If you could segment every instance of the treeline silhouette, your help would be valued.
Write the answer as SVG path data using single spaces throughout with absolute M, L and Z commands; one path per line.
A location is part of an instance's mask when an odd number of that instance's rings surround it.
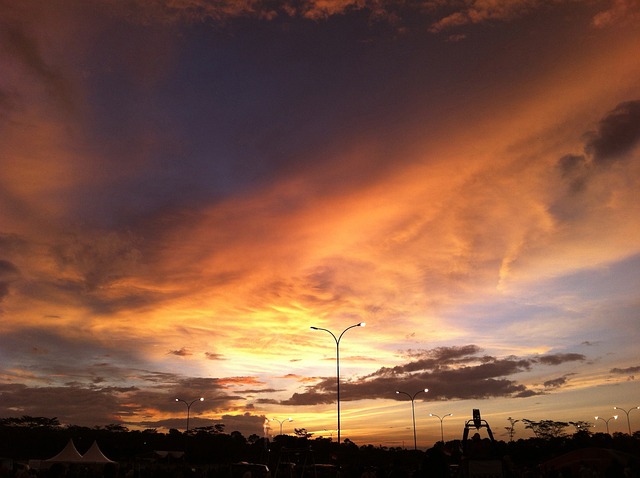
M 385 446 L 359 445 L 346 438 L 340 445 L 330 438 L 314 437 L 303 429 L 295 429 L 295 435 L 280 435 L 268 440 L 257 435 L 245 437 L 238 431 L 226 433 L 222 424 L 209 427 L 195 428 L 187 433 L 172 429 L 167 433 L 161 433 L 154 429 L 130 430 L 119 424 L 98 427 L 62 426 L 56 418 L 22 416 L 18 418 L 0 418 L 0 458 L 27 463 L 30 459 L 44 460 L 56 456 L 71 439 L 82 455 L 96 440 L 106 456 L 124 467 L 152 457 L 156 451 L 177 451 L 181 461 L 195 466 L 212 464 L 225 465 L 241 462 L 262 463 L 274 471 L 284 450 L 308 450 L 307 463 L 339 465 L 344 471 L 341 476 L 359 478 L 366 475 L 365 470 L 376 470 L 376 478 L 447 476 L 428 470 L 445 462 L 448 469 L 461 462 L 462 444 L 460 440 L 451 440 L 424 451 Z M 595 447 L 616 450 L 640 458 L 640 432 L 635 432 L 632 437 L 624 433 L 592 433 L 590 429 L 574 424 L 576 433 L 567 433 L 563 422 L 523 420 L 536 436 L 524 439 L 514 439 L 513 426 L 505 427 L 509 441 L 497 440 L 493 446 L 497 457 L 508 457 L 514 476 L 526 476 L 525 470 L 534 470 L 545 461 L 576 449 Z

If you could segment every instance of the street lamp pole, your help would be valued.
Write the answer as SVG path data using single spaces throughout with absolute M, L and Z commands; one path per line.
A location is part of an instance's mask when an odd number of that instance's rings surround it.
M 628 430 L 630 437 L 631 435 L 631 429 L 629 415 L 630 412 L 637 409 L 640 409 L 640 406 L 634 407 L 628 410 L 626 410 L 617 406 L 613 408 L 616 410 L 620 410 L 624 412 L 625 412 L 626 416 L 627 416 Z
M 607 434 L 610 434 L 609 429 L 609 421 L 612 419 L 617 420 L 618 416 L 619 415 L 615 415 L 607 419 L 605 419 L 601 417 L 595 416 L 595 419 L 598 420 L 598 419 L 604 421 L 606 424 L 606 428 Z
M 446 414 L 441 417 L 435 414 L 430 413 L 429 416 L 438 418 L 440 420 L 441 436 L 441 440 L 444 444 L 443 431 L 443 421 L 447 416 L 451 416 L 454 414 L 450 413 Z
M 336 344 L 336 371 L 337 393 L 337 436 L 338 444 L 342 443 L 341 442 L 340 411 L 340 377 L 339 354 L 339 347 L 340 341 L 345 332 L 353 328 L 358 327 L 363 327 L 366 325 L 365 322 L 360 322 L 360 323 L 352 325 L 343 330 L 341 334 L 337 338 L 329 329 L 312 326 L 310 328 L 313 330 L 317 330 L 324 331 L 330 334 L 333 338 Z
M 188 402 L 182 399 L 178 398 L 175 399 L 176 402 L 180 402 L 184 403 L 187 407 L 187 413 L 186 432 L 188 435 L 189 429 L 190 409 L 193 404 L 198 401 L 204 401 L 204 400 L 205 399 L 202 397 L 195 399 L 190 402 Z
M 290 417 L 284 420 L 272 419 L 270 420 L 275 421 L 279 423 L 280 427 L 280 435 L 284 434 L 283 433 L 283 422 L 289 421 L 287 422 L 291 422 L 294 420 Z
M 405 395 L 409 397 L 411 401 L 412 413 L 413 426 L 414 444 L 414 450 L 417 450 L 417 440 L 416 429 L 415 412 L 414 401 L 416 396 L 420 393 L 424 392 L 428 392 L 427 388 L 415 392 L 412 396 L 407 392 L 396 390 L 395 393 L 397 394 L 401 394 Z

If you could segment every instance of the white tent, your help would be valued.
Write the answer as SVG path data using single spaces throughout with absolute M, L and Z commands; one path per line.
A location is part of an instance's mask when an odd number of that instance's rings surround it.
M 63 450 L 52 458 L 45 460 L 47 462 L 54 462 L 77 463 L 82 462 L 83 458 L 77 450 L 71 438 Z
M 106 457 L 100 449 L 96 441 L 94 441 L 92 445 L 86 453 L 82 457 L 82 463 L 116 463 L 113 461 Z

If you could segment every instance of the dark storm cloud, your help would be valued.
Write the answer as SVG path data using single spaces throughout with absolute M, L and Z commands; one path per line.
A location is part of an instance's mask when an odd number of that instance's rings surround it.
M 186 408 L 184 403 L 175 401 L 179 398 L 188 402 L 196 400 L 191 408 L 191 428 L 212 426 L 219 424 L 223 424 L 227 433 L 237 430 L 247 436 L 254 433 L 261 433 L 264 416 L 254 416 L 249 413 L 244 413 L 240 415 L 224 415 L 219 419 L 204 418 L 198 415 L 216 413 L 220 410 L 239 409 L 244 411 L 254 409 L 253 404 L 247 403 L 237 406 L 238 401 L 244 400 L 245 391 L 240 395 L 227 393 L 228 380 L 224 379 L 195 377 L 176 377 L 176 382 L 170 386 L 160 386 L 153 390 L 141 390 L 128 396 L 130 403 L 144 404 L 145 409 L 151 408 L 168 413 L 174 413 L 177 418 L 172 418 L 154 421 L 128 422 L 132 424 L 156 428 L 184 428 L 185 424 L 184 415 Z M 203 402 L 198 400 L 199 396 L 204 398 Z M 270 392 L 265 389 L 260 392 Z
M 108 348 L 100 342 L 78 341 L 40 330 L 25 331 L 4 335 L 5 345 L 0 352 L 10 354 L 20 366 L 14 365 L 10 371 L 0 367 L 0 375 L 36 384 L 15 389 L 6 385 L 0 388 L 3 398 L 3 415 L 57 416 L 65 423 L 84 425 L 102 424 L 119 422 L 130 423 L 131 417 L 146 413 L 149 409 L 162 411 L 166 413 L 177 412 L 175 398 L 194 399 L 194 389 L 198 396 L 204 396 L 206 401 L 198 405 L 202 410 L 213 411 L 227 409 L 239 400 L 244 400 L 245 392 L 241 395 L 228 392 L 229 384 L 259 383 L 250 377 L 225 379 L 194 377 L 186 377 L 180 374 L 161 372 L 134 367 L 143 363 L 140 359 L 120 350 L 117 343 L 114 349 Z M 78 411 L 72 412 L 71 407 L 49 407 L 52 402 L 71 402 L 77 397 L 97 397 L 88 404 L 77 400 Z M 124 347 L 123 350 L 134 350 L 136 347 Z M 34 374 L 42 378 L 34 382 Z
M 294 393 L 289 399 L 278 402 L 283 405 L 307 405 L 330 404 L 335 401 L 335 391 L 331 392 L 324 390 L 324 387 L 320 387 L 322 391 L 318 392 L 313 390 L 313 387 L 309 387 L 308 391 L 301 393 Z
M 242 397 L 225 393 L 221 386 L 214 381 L 210 381 L 209 383 L 198 388 L 194 389 L 187 386 L 179 384 L 160 389 L 154 389 L 140 390 L 127 396 L 129 406 L 133 406 L 139 409 L 150 409 L 164 412 L 165 413 L 175 413 L 178 417 L 187 406 L 181 401 L 176 401 L 176 397 L 189 403 L 196 400 L 191 407 L 193 411 L 198 410 L 198 413 L 214 413 L 222 409 L 226 409 Z M 205 399 L 202 401 L 198 400 L 201 397 Z
M 412 362 L 392 368 L 381 368 L 372 374 L 351 380 L 345 380 L 341 385 L 341 400 L 349 401 L 375 398 L 402 400 L 406 398 L 403 394 L 395 394 L 395 389 L 410 392 L 426 388 L 430 389 L 425 397 L 418 397 L 426 400 L 479 399 L 494 397 L 526 397 L 544 393 L 537 390 L 533 390 L 509 377 L 529 370 L 537 364 L 556 366 L 568 362 L 585 360 L 584 355 L 571 353 L 546 355 L 542 357 L 523 358 L 512 356 L 501 358 L 488 355 L 481 355 L 481 349 L 473 344 L 459 347 L 445 347 L 429 350 L 409 350 L 406 356 L 415 358 L 422 357 Z M 281 403 L 285 405 L 310 405 L 331 403 L 335 398 L 335 378 L 325 378 L 306 388 L 304 392 L 296 393 Z M 544 385 L 548 388 L 557 388 L 565 383 L 557 379 Z M 562 379 L 566 381 L 567 374 Z
M 418 353 L 414 351 L 409 352 L 413 358 L 420 357 L 424 357 L 404 365 L 394 367 L 390 369 L 384 368 L 374 374 L 389 375 L 395 376 L 422 370 L 446 370 L 454 366 L 460 366 L 461 364 L 481 362 L 485 364 L 487 368 L 496 364 L 494 357 L 477 355 L 481 352 L 480 348 L 474 345 L 469 345 L 465 346 L 443 347 Z M 502 361 L 502 366 L 516 363 L 510 360 Z M 521 361 L 516 365 L 522 367 L 526 367 L 530 364 Z
M 281 402 L 280 400 L 274 399 L 259 399 L 255 401 L 258 404 L 268 404 L 266 405 L 275 404 L 280 404 Z
M 527 392 L 535 394 L 535 392 L 529 389 L 524 385 L 518 383 L 514 380 L 510 380 L 505 378 L 478 378 L 473 375 L 473 370 L 458 371 L 436 374 L 432 377 L 425 377 L 426 381 L 430 384 L 429 398 L 435 400 L 447 400 L 482 399 L 496 397 L 517 397 Z M 432 389 L 435 393 L 431 393 Z
M 620 159 L 640 142 L 640 99 L 619 104 L 616 108 L 600 121 L 596 130 L 586 134 L 586 140 L 585 151 L 592 156 L 594 163 L 599 164 L 607 164 Z
M 434 349 L 418 350 L 410 349 L 403 354 L 411 358 L 422 357 L 428 357 L 442 362 L 454 359 L 458 359 L 464 357 L 472 356 L 480 352 L 481 350 L 478 346 L 471 344 L 470 345 L 445 347 L 439 347 Z
M 585 154 L 568 154 L 560 158 L 557 163 L 557 167 L 563 179 L 569 183 L 571 193 L 578 193 L 582 191 L 591 176 L 598 173 L 592 166 L 606 165 L 616 161 L 623 160 L 626 154 L 630 153 L 634 147 L 640 143 L 640 100 L 619 103 L 614 109 L 600 120 L 596 129 L 585 133 L 583 137 L 585 143 L 584 148 Z
M 118 416 L 127 411 L 117 397 L 121 393 L 114 389 L 93 389 L 77 386 L 53 387 L 30 387 L 26 385 L 8 385 L 0 384 L 0 393 L 3 399 L 0 414 L 4 416 L 20 416 L 25 415 L 36 416 L 57 417 L 63 424 L 90 425 L 114 423 L 119 421 Z
M 239 400 L 243 400 L 243 396 L 228 393 L 224 384 L 217 378 L 187 377 L 174 374 L 123 368 L 118 369 L 107 364 L 99 364 L 99 368 L 113 379 L 113 375 L 119 375 L 120 384 L 135 380 L 140 386 L 101 386 L 105 381 L 99 376 L 94 376 L 92 380 L 82 380 L 69 381 L 62 386 L 31 386 L 23 384 L 0 384 L 0 393 L 3 399 L 0 405 L 0 416 L 19 416 L 23 415 L 57 417 L 65 424 L 94 426 L 112 423 L 140 424 L 132 421 L 132 417 L 144 414 L 151 410 L 183 416 L 184 404 L 176 401 L 176 397 L 188 401 L 202 397 L 206 400 L 194 404 L 192 412 L 201 413 L 214 413 L 220 410 L 227 410 Z
M 548 365 L 559 365 L 565 362 L 580 361 L 586 360 L 586 356 L 582 354 L 572 353 L 567 353 L 563 354 L 559 353 L 557 354 L 552 354 L 539 357 L 536 360 L 543 364 Z
M 546 388 L 558 388 L 566 384 L 568 380 L 568 376 L 572 374 L 568 374 L 561 377 L 560 377 L 543 382 L 543 386 Z
M 284 391 L 284 389 L 266 388 L 263 388 L 259 389 L 243 389 L 242 392 L 243 394 L 248 395 L 266 393 L 276 393 Z
M 180 378 L 180 376 L 174 373 L 153 371 L 143 370 L 136 371 L 136 376 L 142 380 L 148 382 L 153 385 L 174 384 L 178 382 Z
M 550 210 L 555 216 L 565 220 L 574 220 L 583 216 L 587 211 L 596 210 L 608 201 L 607 195 L 611 194 L 610 188 L 600 189 L 594 187 L 594 183 L 603 173 L 607 166 L 625 161 L 634 148 L 640 143 L 640 99 L 621 103 L 599 121 L 596 129 L 583 134 L 584 146 L 584 154 L 569 154 L 562 156 L 555 165 L 562 183 L 559 198 L 550 206 Z
M 539 395 L 542 393 L 540 392 L 529 389 L 526 389 L 522 391 L 514 394 L 513 397 L 516 398 L 525 398 L 533 396 Z
M 409 349 L 404 355 L 412 359 L 418 359 L 403 365 L 394 367 L 390 369 L 384 368 L 375 373 L 377 374 L 396 375 L 420 370 L 441 368 L 456 364 L 479 361 L 477 354 L 482 351 L 477 345 L 467 345 L 465 346 L 439 347 L 439 348 L 427 350 L 419 350 Z
M 640 366 L 630 366 L 632 367 L 621 368 L 617 368 L 617 367 L 610 370 L 610 373 L 619 374 L 627 374 L 636 373 L 640 372 Z

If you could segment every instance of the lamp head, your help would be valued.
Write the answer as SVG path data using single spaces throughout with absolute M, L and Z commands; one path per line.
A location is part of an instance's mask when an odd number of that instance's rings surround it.
M 178 402 L 181 400 L 178 398 L 176 398 L 175 401 Z
M 363 327 L 367 324 L 364 322 L 362 322 L 358 324 L 358 326 Z
M 318 330 L 318 327 L 313 326 L 309 327 L 313 330 Z
M 613 417 L 616 421 L 618 417 L 618 415 L 615 415 Z
M 199 401 L 204 401 L 204 398 L 202 397 L 200 397 Z
M 600 418 L 597 416 L 594 417 L 596 421 L 597 420 Z

